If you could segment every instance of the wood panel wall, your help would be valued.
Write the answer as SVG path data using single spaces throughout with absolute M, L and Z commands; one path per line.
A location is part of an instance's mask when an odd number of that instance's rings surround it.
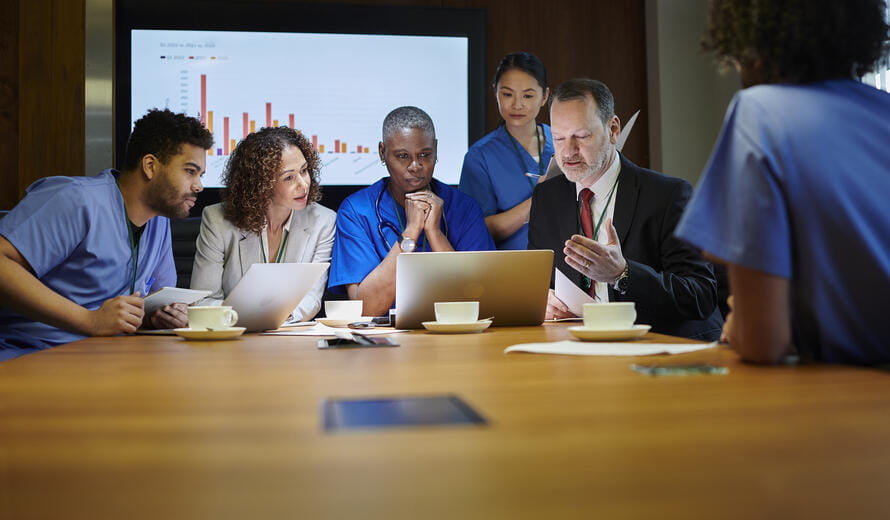
M 84 4 L 84 0 L 0 0 L 0 188 L 0 209 L 9 209 L 20 199 L 26 187 L 35 180 L 48 175 L 80 175 L 84 169 Z M 623 122 L 638 108 L 642 113 L 624 151 L 637 164 L 648 167 L 648 113 L 647 109 L 644 0 L 416 0 L 387 0 L 387 4 L 487 9 L 487 84 L 499 58 L 506 53 L 523 50 L 536 53 L 546 64 L 552 87 L 571 77 L 586 76 L 602 80 L 610 86 L 616 98 L 616 112 Z M 486 108 L 486 124 L 489 131 L 500 123 L 493 96 L 488 94 Z M 351 0 L 358 4 L 380 4 L 374 0 Z M 540 119 L 548 123 L 546 109 Z M 308 0 L 333 4 L 332 0 Z
M 84 171 L 84 91 L 84 0 L 2 0 L 2 58 L 0 62 L 0 169 L 3 179 L 0 185 L 0 209 L 8 209 L 20 199 L 29 184 L 39 178 L 51 175 L 79 175 Z

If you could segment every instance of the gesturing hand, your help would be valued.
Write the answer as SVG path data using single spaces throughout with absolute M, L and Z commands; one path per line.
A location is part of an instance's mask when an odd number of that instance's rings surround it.
M 598 282 L 611 283 L 615 281 L 625 269 L 627 263 L 622 253 L 616 230 L 610 218 L 606 223 L 607 237 L 608 241 L 605 245 L 580 235 L 574 235 L 566 241 L 564 250 L 567 264 L 592 280 Z
M 188 326 L 188 321 L 187 306 L 182 303 L 176 303 L 164 306 L 152 312 L 147 321 L 147 325 L 156 329 L 163 329 L 184 328 Z
M 143 322 L 144 312 L 143 300 L 138 291 L 130 295 L 120 296 L 104 301 L 100 308 L 90 312 L 90 323 L 88 327 L 89 334 L 95 336 L 107 336 L 125 333 L 134 333 Z

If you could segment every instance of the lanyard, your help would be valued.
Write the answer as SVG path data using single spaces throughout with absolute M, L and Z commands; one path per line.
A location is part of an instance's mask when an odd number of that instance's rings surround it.
M 599 231 L 603 223 L 610 204 L 617 186 L 618 179 L 617 177 L 610 190 L 604 207 L 593 230 L 591 239 L 595 241 Z M 589 290 L 592 284 L 591 278 L 584 276 L 582 279 L 582 285 L 585 290 Z M 578 209 L 578 213 L 579 223 L 581 218 L 580 211 L 580 206 Z
M 398 210 L 397 205 L 393 197 L 393 202 L 397 220 L 399 224 L 399 228 L 404 232 L 405 225 L 402 221 L 401 216 Z M 424 242 L 419 235 L 417 243 L 417 251 L 422 251 L 424 246 Z M 420 234 L 423 235 L 423 233 Z
M 284 255 L 285 250 L 289 235 L 289 230 L 285 229 L 284 232 L 282 241 L 279 247 L 275 262 L 276 263 L 280 263 Z M 263 263 L 268 263 L 266 256 L 265 247 L 261 243 L 261 249 L 262 259 Z
M 539 179 L 543 174 L 543 159 L 542 154 L 543 150 L 538 125 L 536 125 L 535 130 L 538 148 L 538 161 Z M 520 162 L 524 166 L 526 166 L 523 155 L 520 150 L 516 139 L 505 129 L 516 154 Z M 526 176 L 526 177 L 532 188 L 534 188 L 537 180 Z
M 128 239 L 133 267 L 129 294 L 133 294 L 135 290 L 138 262 L 139 244 L 134 240 L 133 226 L 128 216 L 125 203 L 123 204 L 125 223 L 128 233 Z M 120 192 L 120 187 L 117 179 L 115 179 L 117 186 Z M 123 203 L 123 195 L 121 191 L 122 199 Z

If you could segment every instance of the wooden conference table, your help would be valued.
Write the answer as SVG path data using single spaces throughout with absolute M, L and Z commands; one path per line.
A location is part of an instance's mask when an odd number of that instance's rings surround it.
M 706 517 L 710 518 L 885 517 L 890 513 L 890 374 L 876 370 L 830 366 L 760 368 L 739 363 L 732 351 L 722 348 L 670 357 L 633 358 L 503 354 L 503 348 L 516 343 L 570 339 L 565 325 L 494 329 L 475 335 L 398 334 L 402 347 L 317 351 L 314 338 L 247 335 L 233 342 L 192 342 L 173 337 L 94 338 L 0 363 L 0 518 L 531 518 Z M 328 434 L 321 429 L 319 408 L 325 398 L 443 394 L 457 394 L 489 420 L 489 425 L 377 430 Z M 650 363 L 709 362 L 730 367 L 730 374 L 650 378 L 627 369 L 632 361 Z M 645 340 L 666 341 L 670 337 L 648 334 Z

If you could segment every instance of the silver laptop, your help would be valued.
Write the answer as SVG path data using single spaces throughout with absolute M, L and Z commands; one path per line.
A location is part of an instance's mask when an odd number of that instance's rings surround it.
M 252 265 L 224 301 L 223 305 L 232 306 L 239 315 L 237 326 L 246 327 L 248 331 L 258 331 L 278 328 L 286 319 L 321 276 L 326 273 L 330 263 L 258 263 Z
M 396 291 L 396 328 L 420 328 L 423 321 L 435 321 L 434 303 L 440 301 L 480 301 L 480 318 L 494 316 L 493 326 L 540 325 L 544 320 L 553 264 L 553 252 L 549 250 L 409 253 L 397 256 Z

